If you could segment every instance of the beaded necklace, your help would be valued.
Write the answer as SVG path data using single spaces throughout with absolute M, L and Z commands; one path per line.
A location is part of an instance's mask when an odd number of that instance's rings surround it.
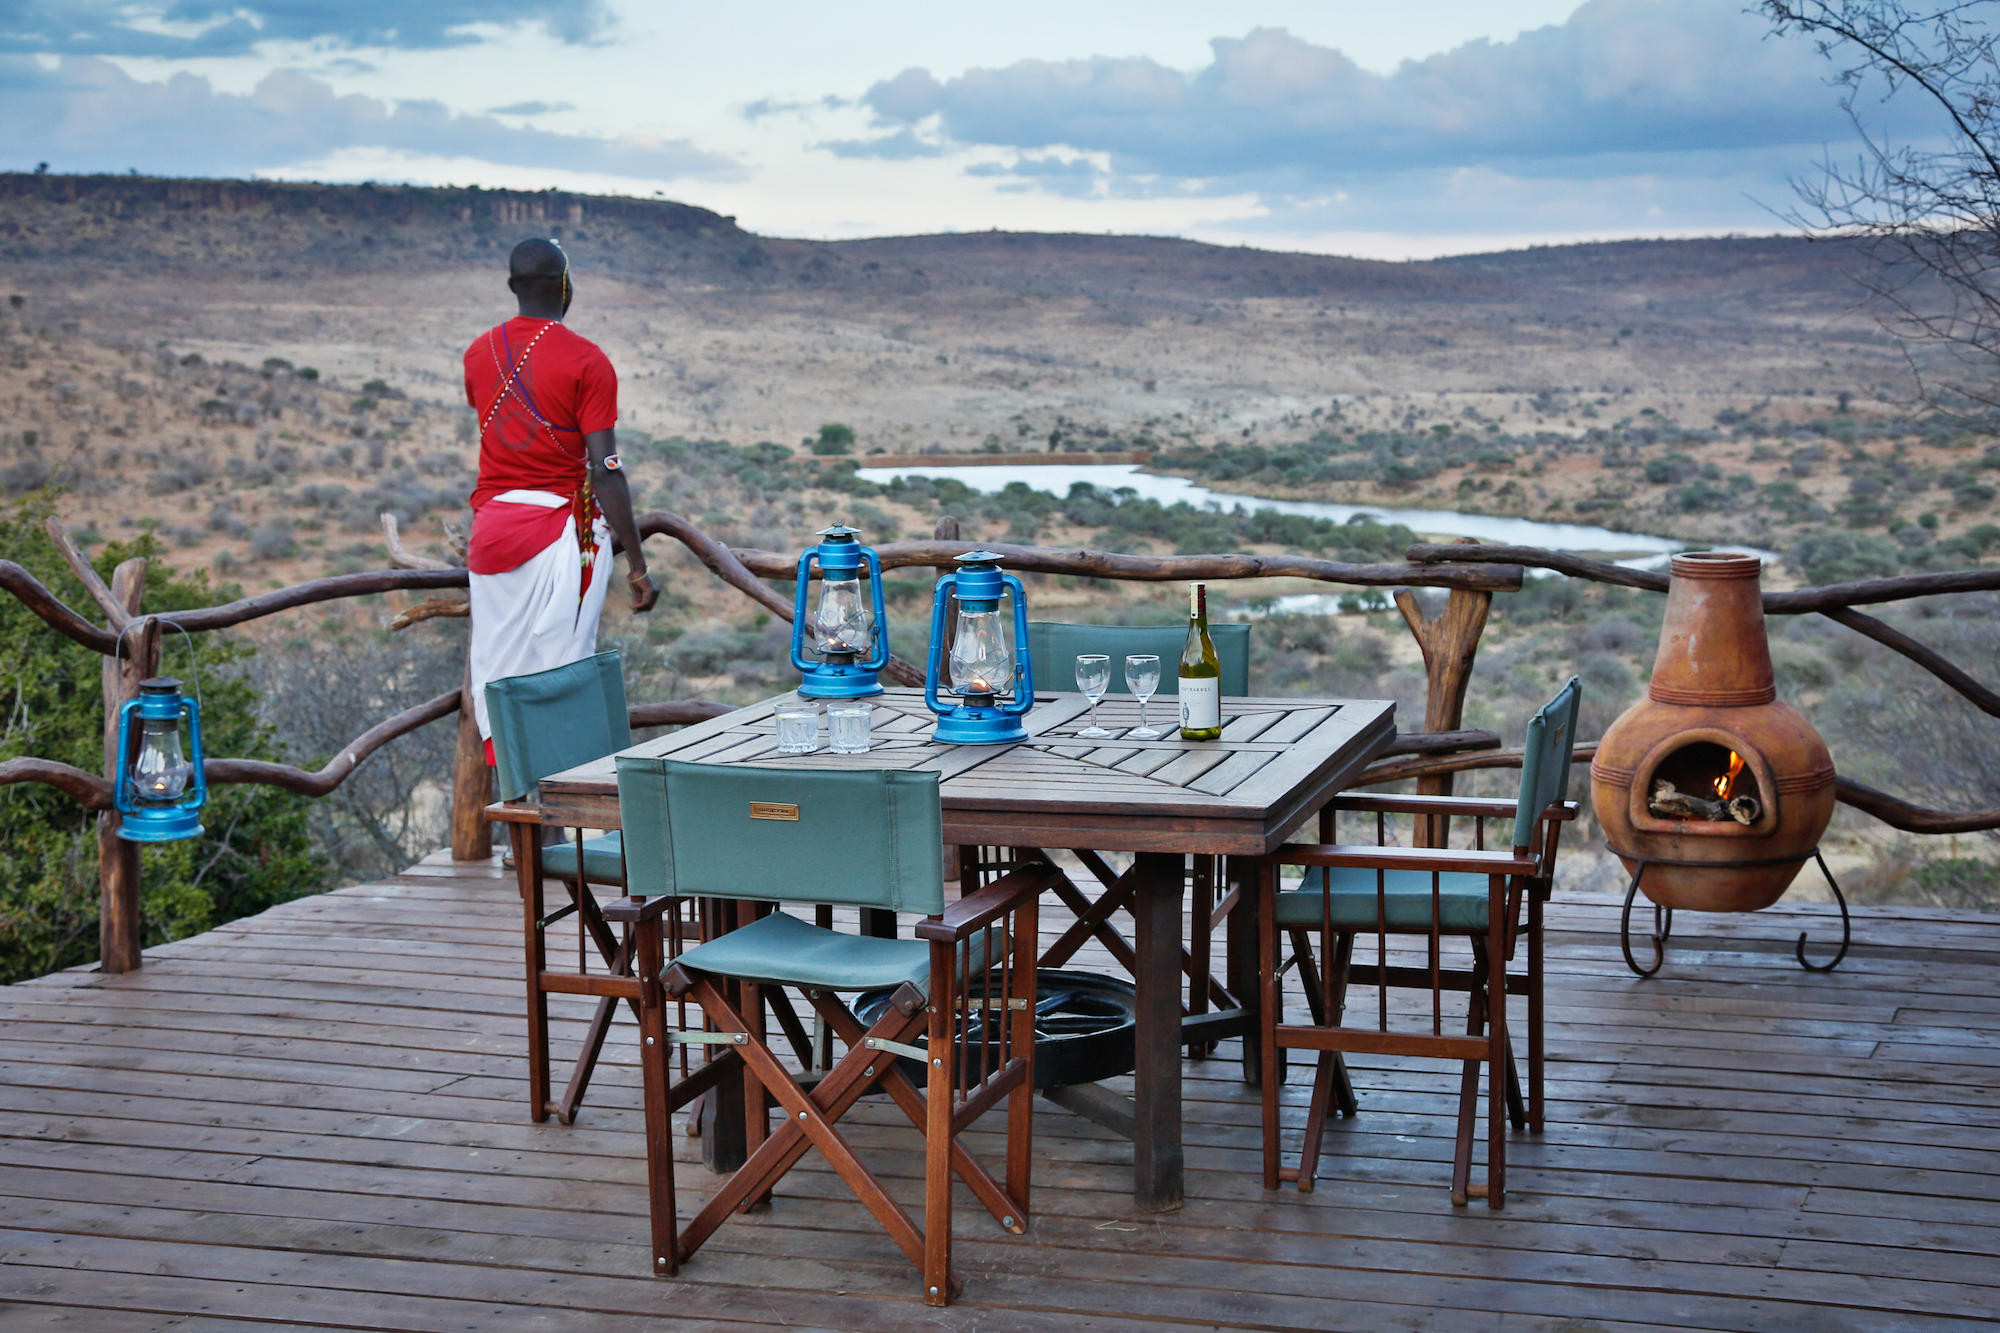
M 548 432 L 550 440 L 561 452 L 568 454 L 555 433 L 560 430 L 541 413 L 520 383 L 521 374 L 536 345 L 549 330 L 559 324 L 560 320 L 549 320 L 535 333 L 510 374 L 495 341 L 496 334 L 504 338 L 504 324 L 489 331 L 488 339 L 496 370 L 502 381 L 501 388 L 481 425 L 482 438 L 510 393 L 517 398 L 532 417 Z

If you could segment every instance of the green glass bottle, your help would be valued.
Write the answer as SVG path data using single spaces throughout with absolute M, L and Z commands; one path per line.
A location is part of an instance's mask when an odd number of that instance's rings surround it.
M 1205 584 L 1190 584 L 1190 625 L 1178 669 L 1178 687 L 1180 710 L 1180 736 L 1185 740 L 1218 740 L 1221 734 L 1219 658 L 1208 630 Z

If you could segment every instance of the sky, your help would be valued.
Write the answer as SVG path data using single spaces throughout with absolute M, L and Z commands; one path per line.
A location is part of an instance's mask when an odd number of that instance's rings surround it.
M 973 5 L 942 0 L 764 0 L 759 5 L 583 0 L 0 0 L 0 169 L 82 171 L 572 189 L 675 199 L 728 213 L 753 232 L 815 238 L 1000 229 L 1169 234 L 1226 244 L 1405 259 L 1584 239 L 1782 231 L 1793 180 L 1856 147 L 1826 60 L 1806 39 L 1776 36 L 1738 0 L 1147 0 L 1021 0 Z M 1904 129 L 1925 133 L 1914 107 Z

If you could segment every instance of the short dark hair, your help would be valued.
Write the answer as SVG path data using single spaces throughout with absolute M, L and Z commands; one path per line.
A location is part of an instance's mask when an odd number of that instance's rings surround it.
M 567 256 L 557 241 L 545 238 L 531 238 L 522 241 L 514 247 L 509 256 L 509 288 L 518 295 L 535 295 L 554 300 L 561 300 L 562 286 L 568 270 Z

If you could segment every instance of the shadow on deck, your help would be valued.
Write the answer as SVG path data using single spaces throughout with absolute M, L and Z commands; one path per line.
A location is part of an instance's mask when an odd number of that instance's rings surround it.
M 828 1170 L 812 1161 L 786 1178 L 774 1208 L 726 1226 L 675 1281 L 649 1278 L 638 1083 L 629 1018 L 622 1018 L 576 1127 L 526 1119 L 518 897 L 498 868 L 431 860 L 390 881 L 299 901 L 148 953 L 144 970 L 115 978 L 74 970 L 0 991 L 0 1327 L 207 1332 L 247 1328 L 643 1330 L 759 1326 L 859 1329 L 1492 1328 L 1936 1329 L 1991 1320 L 2000 1302 L 2000 919 L 1881 907 L 1857 912 L 1854 950 L 1838 973 L 1808 976 L 1790 958 L 1798 930 L 1832 936 L 1825 910 L 1781 907 L 1750 917 L 1681 916 L 1666 972 L 1636 981 L 1618 956 L 1615 902 L 1559 896 L 1551 908 L 1549 1128 L 1513 1139 L 1505 1212 L 1448 1205 L 1452 1076 L 1443 1065 L 1357 1060 L 1362 1117 L 1332 1128 L 1316 1193 L 1260 1188 L 1256 1093 L 1236 1080 L 1235 1043 L 1187 1070 L 1188 1204 L 1170 1216 L 1133 1212 L 1128 1145 L 1062 1109 L 1037 1105 L 1034 1230 L 1007 1238 L 967 1201 L 958 1228 L 963 1304 L 927 1311 L 910 1268 Z M 920 1195 L 918 1141 L 890 1106 L 863 1104 L 856 1140 L 912 1204 Z M 681 1139 L 683 1207 L 712 1187 L 693 1140 Z M 581 1035 L 584 1004 L 557 1002 L 558 1056 Z M 1294 1074 L 1287 1122 L 1303 1120 L 1306 1079 Z

